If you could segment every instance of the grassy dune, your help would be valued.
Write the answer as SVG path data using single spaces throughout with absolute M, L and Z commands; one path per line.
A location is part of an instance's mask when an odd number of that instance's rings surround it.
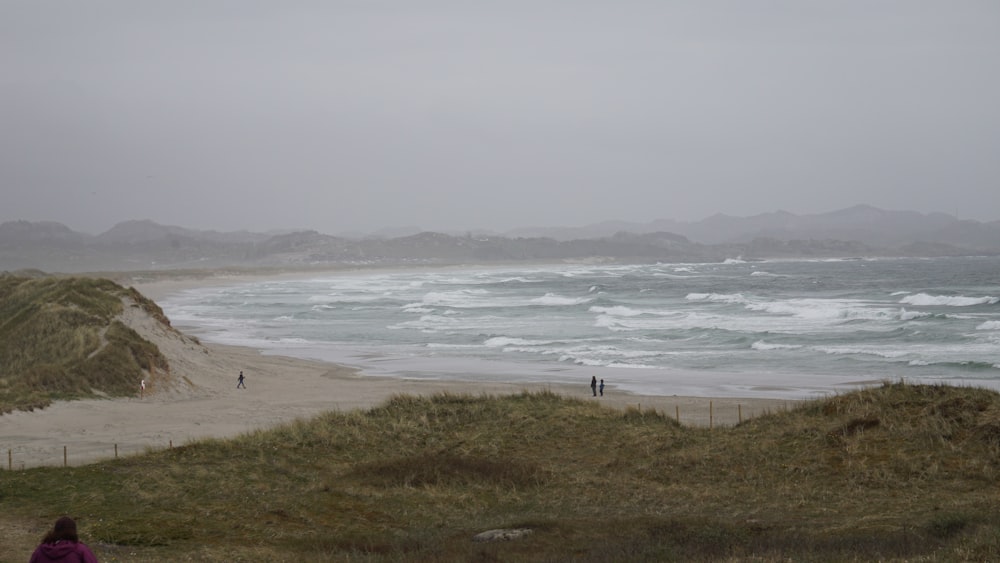
M 687 428 L 658 413 L 604 409 L 595 403 L 535 392 L 506 397 L 437 396 L 423 399 L 400 396 L 371 411 L 331 414 L 226 441 L 212 441 L 76 468 L 46 468 L 0 473 L 0 526 L 42 529 L 63 512 L 78 517 L 82 535 L 106 561 L 745 561 L 983 561 L 1000 559 L 1000 395 L 983 389 L 890 384 L 806 404 L 789 411 L 758 417 L 732 428 Z M 533 531 L 522 539 L 492 543 L 472 542 L 473 535 L 493 528 L 526 528 Z M 25 560 L 36 538 L 22 533 L 5 546 L 14 561 Z
M 127 289 L 109 280 L 94 278 L 23 277 L 0 275 L 0 413 L 45 407 L 54 400 L 90 397 L 101 394 L 119 396 L 134 393 L 144 370 L 148 371 L 151 364 L 164 369 L 167 363 L 157 348 L 115 319 L 123 310 L 125 298 L 166 323 L 162 310 L 133 289 Z

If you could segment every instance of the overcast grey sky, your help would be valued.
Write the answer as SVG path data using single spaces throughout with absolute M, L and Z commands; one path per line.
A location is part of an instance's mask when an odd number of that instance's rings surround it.
M 0 220 L 53 220 L 95 234 L 127 219 L 150 219 L 165 224 L 215 230 L 309 228 L 328 233 L 409 225 L 448 230 L 580 225 L 603 220 L 701 219 L 717 212 L 743 216 L 782 209 L 795 213 L 823 213 L 863 202 L 890 210 L 941 211 L 976 220 L 1000 220 L 1000 2 L 992 0 L 704 1 L 287 1 L 95 1 L 0 0 Z

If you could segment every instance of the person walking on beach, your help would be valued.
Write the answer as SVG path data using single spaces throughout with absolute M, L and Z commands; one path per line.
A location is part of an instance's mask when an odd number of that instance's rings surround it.
M 52 530 L 47 533 L 31 556 L 29 563 L 52 563 L 69 562 L 98 563 L 97 558 L 89 548 L 79 540 L 75 521 L 67 515 L 57 519 Z
M 605 384 L 603 379 L 600 380 L 599 388 L 599 392 L 600 396 L 603 396 L 603 392 L 605 387 Z
M 243 371 L 241 370 L 238 377 L 238 381 L 237 388 L 241 388 L 246 389 L 246 387 L 244 381 L 245 377 L 244 379 Z
M 592 390 L 593 396 L 597 397 L 597 381 L 596 376 L 592 376 L 592 380 L 590 385 Z

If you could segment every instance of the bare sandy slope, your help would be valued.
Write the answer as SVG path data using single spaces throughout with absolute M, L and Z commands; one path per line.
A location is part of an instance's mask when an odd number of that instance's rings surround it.
M 142 398 L 136 380 L 136 397 L 59 402 L 43 410 L 0 415 L 0 447 L 7 456 L 0 463 L 17 468 L 64 464 L 64 451 L 70 466 L 113 457 L 132 454 L 209 437 L 229 437 L 329 411 L 345 411 L 376 406 L 396 394 L 425 395 L 446 392 L 476 395 L 496 395 L 546 389 L 568 396 L 586 398 L 614 408 L 655 409 L 680 418 L 684 424 L 709 425 L 710 401 L 713 425 L 734 425 L 741 413 L 744 418 L 790 406 L 787 400 L 640 396 L 620 393 L 608 387 L 604 397 L 592 398 L 587 381 L 578 386 L 411 380 L 366 376 L 344 366 L 262 354 L 250 348 L 203 344 L 152 319 L 138 308 L 127 306 L 122 320 L 161 349 L 171 365 L 170 373 L 153 373 Z M 246 377 L 246 389 L 236 389 L 237 376 L 241 369 Z M 140 285 L 139 290 L 155 299 L 164 287 L 152 287 L 148 292 Z

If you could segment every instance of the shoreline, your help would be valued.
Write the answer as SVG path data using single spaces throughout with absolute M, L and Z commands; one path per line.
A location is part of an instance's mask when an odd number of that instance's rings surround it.
M 794 384 L 787 384 L 786 376 L 764 372 L 752 373 L 656 368 L 657 382 L 651 386 L 648 377 L 650 370 L 635 370 L 628 367 L 521 363 L 496 359 L 471 362 L 452 357 L 433 355 L 393 355 L 375 347 L 346 348 L 317 346 L 270 346 L 216 338 L 213 343 L 257 348 L 262 354 L 288 356 L 305 360 L 327 362 L 360 369 L 367 376 L 482 382 L 510 381 L 527 383 L 549 383 L 575 386 L 580 381 L 588 381 L 593 375 L 607 379 L 612 388 L 642 396 L 692 396 L 696 397 L 774 399 L 797 401 L 816 399 L 865 386 L 835 374 L 813 375 L 797 375 Z M 240 272 L 220 271 L 216 274 L 167 271 L 157 276 L 144 273 L 128 273 L 117 276 L 119 283 L 132 285 L 143 294 L 160 304 L 185 291 L 263 282 L 358 276 L 419 269 L 437 272 L 451 268 L 474 269 L 491 265 L 462 264 L 438 268 L 422 266 L 410 268 L 364 268 L 246 271 Z M 203 327 L 195 325 L 176 325 L 181 330 L 187 330 L 199 337 Z
M 348 412 L 375 407 L 398 395 L 426 396 L 448 393 L 481 397 L 547 391 L 567 397 L 595 401 L 608 408 L 655 411 L 691 427 L 727 427 L 756 416 L 788 409 L 802 401 L 797 399 L 642 395 L 625 392 L 608 385 L 603 396 L 593 397 L 588 383 L 515 382 L 412 378 L 366 374 L 344 364 L 279 355 L 248 347 L 198 342 L 181 332 L 170 331 L 146 319 L 130 319 L 170 360 L 172 374 L 151 376 L 144 397 L 130 397 L 56 402 L 42 410 L 20 411 L 0 416 L 1 448 L 8 450 L 7 468 L 16 469 L 44 466 L 78 465 L 182 445 L 197 440 L 230 438 L 330 412 Z M 324 272 L 296 272 L 209 276 L 172 276 L 142 283 L 133 276 L 120 275 L 116 281 L 133 287 L 154 301 L 184 289 L 257 280 L 322 275 L 351 275 L 348 271 Z M 245 372 L 247 389 L 235 389 L 239 371 Z
M 337 364 L 264 354 L 252 348 L 215 344 L 204 345 L 217 363 L 234 366 L 227 375 L 207 374 L 195 382 L 196 389 L 187 395 L 158 389 L 154 379 L 143 397 L 60 401 L 38 411 L 17 411 L 0 416 L 0 426 L 5 436 L 0 446 L 9 451 L 9 468 L 14 470 L 43 466 L 74 466 L 188 444 L 204 439 L 225 439 L 317 416 L 326 412 L 348 412 L 373 408 L 398 395 L 426 396 L 448 393 L 481 397 L 547 391 L 566 397 L 595 401 L 608 408 L 657 412 L 692 427 L 728 427 L 750 418 L 791 408 L 802 401 L 779 399 L 637 395 L 606 388 L 604 396 L 593 397 L 588 385 L 512 383 L 412 379 L 361 375 L 357 370 Z M 235 388 L 239 366 L 245 366 L 247 390 Z

